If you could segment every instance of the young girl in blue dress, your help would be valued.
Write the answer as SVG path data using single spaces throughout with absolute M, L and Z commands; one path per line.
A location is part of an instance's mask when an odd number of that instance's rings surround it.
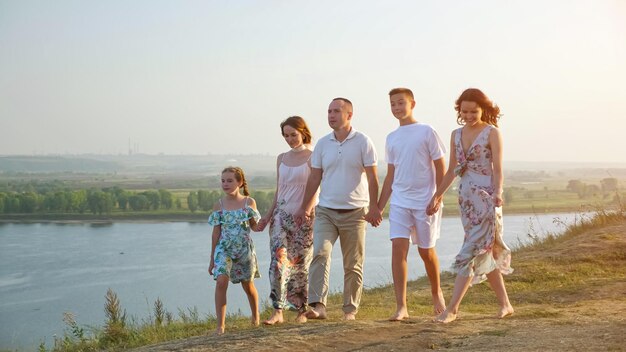
M 226 294 L 229 282 L 241 284 L 247 296 L 252 314 L 251 321 L 254 326 L 259 326 L 258 294 L 253 282 L 253 278 L 260 278 L 254 245 L 250 235 L 251 230 L 258 231 L 257 223 L 260 218 L 254 199 L 249 197 L 246 180 L 242 169 L 238 167 L 227 167 L 222 171 L 221 183 L 225 196 L 214 205 L 213 212 L 208 219 L 208 223 L 213 226 L 211 260 L 208 271 L 216 279 L 215 298 L 217 325 L 216 334 L 224 334 L 226 309 Z

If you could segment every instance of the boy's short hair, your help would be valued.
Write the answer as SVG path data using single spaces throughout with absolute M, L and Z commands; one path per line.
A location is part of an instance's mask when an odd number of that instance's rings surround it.
M 410 97 L 412 101 L 415 101 L 413 93 L 410 89 L 406 88 L 393 88 L 389 93 L 389 95 L 390 97 L 397 94 L 404 94 L 409 97 Z

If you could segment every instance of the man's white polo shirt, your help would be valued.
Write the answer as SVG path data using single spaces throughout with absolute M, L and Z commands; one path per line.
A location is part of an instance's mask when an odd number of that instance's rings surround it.
M 369 205 L 368 183 L 364 168 L 377 165 L 377 155 L 373 144 L 369 137 L 362 133 L 355 131 L 353 127 L 347 138 L 342 142 L 337 141 L 333 132 L 321 138 L 315 146 L 311 160 L 311 166 L 322 170 L 321 189 L 319 197 L 319 206 L 337 209 L 353 209 L 365 207 Z

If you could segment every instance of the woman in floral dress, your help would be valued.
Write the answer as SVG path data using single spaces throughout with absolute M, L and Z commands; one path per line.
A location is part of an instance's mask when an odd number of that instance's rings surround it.
M 313 234 L 312 229 L 312 219 L 298 227 L 292 215 L 300 207 L 310 171 L 311 141 L 311 134 L 304 119 L 298 116 L 292 116 L 281 123 L 281 133 L 292 150 L 279 155 L 277 159 L 277 187 L 273 203 L 268 212 L 259 222 L 261 230 L 270 222 L 270 247 L 271 259 L 269 271 L 269 275 L 271 290 L 270 298 L 274 309 L 272 316 L 263 323 L 267 325 L 271 325 L 284 322 L 283 309 L 291 309 L 297 311 L 296 322 L 306 322 L 305 314 L 307 307 L 308 285 L 308 270 L 312 257 Z
M 428 209 L 428 214 L 436 212 L 439 208 L 444 194 L 457 175 L 460 177 L 458 201 L 465 235 L 463 245 L 455 260 L 453 267 L 457 274 L 453 294 L 448 306 L 435 320 L 444 323 L 453 322 L 457 317 L 460 303 L 469 286 L 487 280 L 494 291 L 500 306 L 496 316 L 501 319 L 513 313 L 502 275 L 510 273 L 514 270 L 510 267 L 511 252 L 502 239 L 502 201 L 503 183 L 502 160 L 502 141 L 500 132 L 497 128 L 497 122 L 500 117 L 500 109 L 481 90 L 471 88 L 464 91 L 456 101 L 457 121 L 462 127 L 452 132 L 450 163 L 449 168 L 431 202 Z

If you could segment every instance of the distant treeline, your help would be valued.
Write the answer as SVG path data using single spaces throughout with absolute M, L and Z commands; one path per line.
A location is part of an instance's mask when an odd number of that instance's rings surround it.
M 27 213 L 76 213 L 109 214 L 115 211 L 132 211 L 137 212 L 179 210 L 187 209 L 192 212 L 201 211 L 211 211 L 215 202 L 222 196 L 222 192 L 205 190 L 192 191 L 187 194 L 185 207 L 180 197 L 176 197 L 173 193 L 165 189 L 149 190 L 139 192 L 125 190 L 119 187 L 107 187 L 109 188 L 82 190 L 50 190 L 40 193 L 35 190 L 20 192 L 0 192 L 0 213 L 10 214 Z M 273 200 L 274 192 L 257 191 L 252 193 L 252 197 L 256 200 L 259 211 L 266 212 Z

